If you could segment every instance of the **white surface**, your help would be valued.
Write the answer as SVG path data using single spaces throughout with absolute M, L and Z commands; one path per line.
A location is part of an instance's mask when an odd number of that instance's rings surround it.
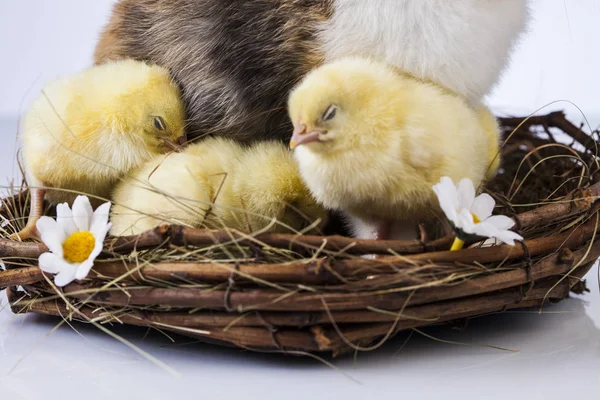
M 587 277 L 592 293 L 545 309 L 551 314 L 515 313 L 489 316 L 472 321 L 466 333 L 455 332 L 446 327 L 430 329 L 426 333 L 445 340 L 499 346 L 520 350 L 515 353 L 488 348 L 439 343 L 415 334 L 399 354 L 393 355 L 403 344 L 404 335 L 373 353 L 360 355 L 355 367 L 349 358 L 334 361 L 335 365 L 355 380 L 314 360 L 260 355 L 196 344 L 173 344 L 155 332 L 145 339 L 141 330 L 117 329 L 118 333 L 176 370 L 180 377 L 174 377 L 120 343 L 89 326 L 75 325 L 80 334 L 65 326 L 51 333 L 58 320 L 36 316 L 16 317 L 7 309 L 0 311 L 0 399 L 48 400 L 145 398 L 150 399 L 233 397 L 258 398 L 367 398 L 373 396 L 401 398 L 522 399 L 595 398 L 600 374 L 600 300 L 595 270 Z M 33 86 L 33 93 L 46 79 L 81 68 L 89 63 L 94 39 L 108 12 L 109 0 L 0 0 L 0 52 L 3 62 L 0 68 L 0 122 L 0 185 L 12 176 L 16 121 L 22 99 L 31 99 L 27 92 Z M 597 0 L 537 0 L 534 4 L 536 22 L 532 25 L 530 34 L 514 57 L 514 63 L 490 101 L 497 109 L 532 111 L 554 100 L 568 99 L 578 104 L 596 125 L 600 122 L 600 81 L 597 77 L 600 55 L 596 25 L 600 12 Z M 582 117 L 573 113 L 573 119 L 579 121 Z
M 594 398 L 600 376 L 600 312 L 598 292 L 594 279 L 593 294 L 585 296 L 585 300 L 571 299 L 547 309 L 554 314 L 516 313 L 490 316 L 471 321 L 466 333 L 453 332 L 448 328 L 428 329 L 427 333 L 446 340 L 501 346 L 521 350 L 515 353 L 487 348 L 438 343 L 415 334 L 401 352 L 394 355 L 404 344 L 405 334 L 375 352 L 360 355 L 355 367 L 351 358 L 335 361 L 335 365 L 356 381 L 314 360 L 262 355 L 204 345 L 174 345 L 156 333 L 142 341 L 143 332 L 120 329 L 117 332 L 176 369 L 182 377 L 173 377 L 91 327 L 77 325 L 81 337 L 66 326 L 47 337 L 57 319 L 36 316 L 14 317 L 8 312 L 0 312 L 0 393 L 3 399 L 125 399 L 134 394 L 136 399 L 231 398 L 338 399 L 383 398 L 484 399 L 563 399 Z

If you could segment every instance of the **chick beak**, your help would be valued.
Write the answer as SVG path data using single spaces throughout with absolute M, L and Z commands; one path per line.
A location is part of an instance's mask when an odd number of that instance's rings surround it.
M 315 131 L 307 132 L 307 127 L 304 123 L 299 123 L 296 127 L 293 132 L 293 134 L 289 145 L 292 150 L 296 148 L 297 146 L 308 143 L 313 142 L 319 141 L 319 135 L 323 132 Z
M 184 146 L 181 143 L 181 139 L 178 139 L 177 142 L 165 138 L 164 140 L 163 138 L 164 144 L 165 146 L 168 151 L 176 152 L 180 152 L 182 151 Z
M 180 136 L 179 136 L 176 143 L 180 146 L 184 146 L 187 144 L 188 140 L 187 133 L 184 133 Z

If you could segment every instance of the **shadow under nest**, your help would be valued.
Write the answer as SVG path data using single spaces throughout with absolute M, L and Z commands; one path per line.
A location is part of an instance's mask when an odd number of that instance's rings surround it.
M 260 233 L 253 236 L 231 231 L 202 230 L 178 226 L 161 227 L 135 237 L 109 238 L 88 279 L 58 290 L 36 265 L 38 256 L 47 250 L 43 243 L 10 241 L 7 227 L 20 228 L 27 215 L 28 191 L 4 199 L 1 211 L 5 239 L 0 239 L 0 257 L 6 268 L 0 272 L 0 288 L 6 288 L 13 313 L 39 313 L 87 322 L 99 327 L 112 324 L 129 324 L 187 335 L 206 342 L 261 351 L 331 353 L 335 355 L 350 350 L 371 351 L 402 330 L 454 321 L 510 309 L 543 306 L 546 302 L 563 300 L 572 291 L 586 290 L 582 278 L 600 255 L 598 236 L 600 187 L 597 131 L 591 135 L 567 121 L 563 113 L 557 112 L 543 116 L 500 119 L 505 141 L 502 152 L 502 166 L 496 178 L 484 189 L 497 200 L 497 212 L 515 219 L 517 231 L 526 239 L 522 244 L 485 247 L 474 241 L 466 250 L 447 252 L 454 237 L 442 237 L 428 242 L 357 240 L 342 236 L 318 236 Z M 360 256 L 366 254 L 381 254 L 375 261 Z

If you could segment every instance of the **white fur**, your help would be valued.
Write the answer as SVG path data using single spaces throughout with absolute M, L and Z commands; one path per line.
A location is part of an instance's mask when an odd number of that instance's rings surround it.
M 349 55 L 370 56 L 390 63 L 421 78 L 432 80 L 475 101 L 488 94 L 499 78 L 508 60 L 510 50 L 524 28 L 528 18 L 527 0 L 334 0 L 335 10 L 332 19 L 323 25 L 321 41 L 328 62 Z

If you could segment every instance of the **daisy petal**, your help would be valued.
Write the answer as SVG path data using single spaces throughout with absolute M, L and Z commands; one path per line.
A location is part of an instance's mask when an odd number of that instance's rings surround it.
M 474 220 L 472 214 L 466 209 L 462 209 L 458 215 L 455 224 L 455 226 L 465 232 L 465 233 L 472 234 L 475 226 Z
M 502 231 L 497 234 L 497 239 L 509 245 L 513 246 L 515 245 L 515 241 L 522 241 L 523 237 L 516 233 L 511 231 L 505 230 L 506 231 Z
M 40 234 L 41 239 L 45 245 L 49 248 L 50 251 L 56 254 L 61 257 L 63 253 L 62 244 L 66 238 L 65 234 L 62 228 L 56 221 L 49 217 L 43 216 L 37 221 L 36 226 Z
M 59 287 L 63 287 L 75 280 L 75 274 L 77 270 L 77 266 L 75 265 L 69 265 L 69 268 L 67 268 L 63 270 L 55 276 L 54 281 L 55 285 Z
M 489 194 L 485 193 L 480 195 L 475 198 L 471 207 L 471 212 L 477 216 L 480 221 L 484 221 L 492 215 L 493 210 L 495 206 L 495 201 Z
M 98 207 L 94 212 L 91 219 L 90 232 L 95 236 L 104 229 L 108 222 L 111 204 L 110 202 L 107 202 Z M 103 237 L 100 239 L 102 240 L 105 238 Z
M 73 203 L 73 207 L 72 211 L 75 223 L 79 231 L 89 231 L 90 227 L 91 218 L 93 214 L 93 210 L 90 203 L 89 198 L 85 196 L 78 196 Z
M 440 207 L 448 219 L 454 222 L 457 216 L 456 210 L 458 209 L 458 202 L 457 197 L 456 188 L 451 178 L 447 177 L 442 177 L 439 183 L 433 186 L 433 189 L 437 196 L 440 206 Z
M 60 257 L 51 253 L 46 253 L 39 257 L 39 265 L 43 272 L 56 274 L 54 281 L 57 286 L 61 287 L 73 281 L 77 266 L 70 264 Z
M 67 203 L 57 204 L 56 210 L 57 212 L 57 217 L 56 221 L 62 228 L 65 233 L 65 236 L 68 237 L 77 231 L 77 226 L 73 218 L 73 214 L 70 208 Z
M 457 188 L 458 204 L 458 209 L 462 209 L 464 208 L 470 210 L 475 198 L 475 189 L 473 183 L 470 179 L 465 178 L 460 181 Z
M 443 191 L 448 194 L 455 192 L 456 192 L 456 188 L 454 183 L 452 179 L 451 178 L 447 176 L 443 176 L 442 178 L 441 176 L 439 183 L 433 186 L 436 187 L 442 188 Z
M 60 272 L 63 266 L 64 266 L 64 262 L 61 257 L 55 254 L 51 253 L 43 253 L 38 260 L 38 264 L 41 270 L 47 273 L 55 274 Z
M 90 271 L 93 266 L 93 260 L 88 259 L 79 265 L 76 270 L 75 275 L 75 279 L 80 280 L 81 280 L 85 279 L 88 275 Z
M 98 255 L 102 252 L 104 241 L 106 235 L 110 229 L 111 225 L 109 222 L 108 224 L 99 227 L 96 232 L 92 232 L 95 238 L 95 245 L 87 260 L 79 266 L 78 270 L 76 274 L 76 279 L 84 279 L 89 273 L 94 264 L 94 261 Z
M 485 221 L 486 223 L 490 223 L 491 224 L 495 227 L 500 230 L 507 230 L 511 228 L 515 225 L 515 222 L 510 218 L 506 216 L 502 215 L 497 215 L 489 217 Z
M 36 227 L 40 234 L 54 234 L 58 232 L 60 228 L 55 220 L 51 218 L 46 216 L 41 216 L 36 223 Z
M 494 225 L 489 223 L 485 221 L 478 224 L 475 224 L 471 233 L 483 237 L 489 237 L 487 238 L 497 237 L 497 236 L 500 232 Z
M 107 225 L 102 228 L 104 229 L 97 231 L 99 232 L 92 232 L 95 238 L 95 245 L 88 259 L 93 261 L 101 252 L 103 248 L 104 240 L 105 237 L 109 230 L 110 230 L 111 224 L 107 224 Z

